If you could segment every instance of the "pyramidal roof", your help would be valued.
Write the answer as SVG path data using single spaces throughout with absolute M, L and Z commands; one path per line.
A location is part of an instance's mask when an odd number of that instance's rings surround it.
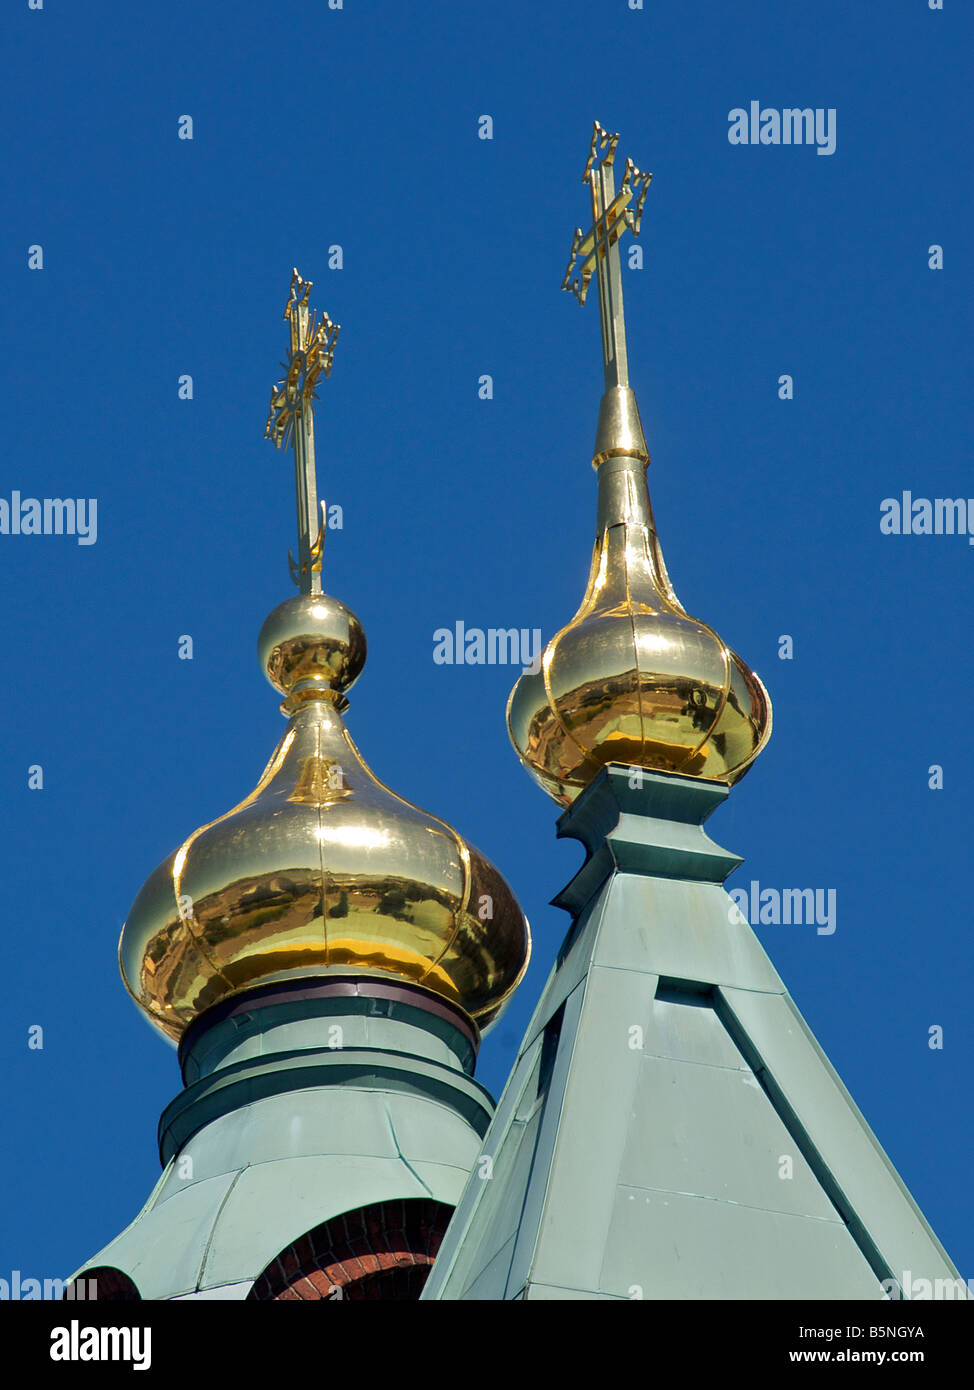
M 573 922 L 531 1023 L 422 1297 L 426 1299 L 862 1299 L 895 1297 L 921 1279 L 960 1281 L 958 1274 L 807 1025 L 752 930 L 721 884 L 741 861 L 708 838 L 702 823 L 729 792 L 727 786 L 609 765 L 559 821 L 559 834 L 583 841 L 589 857 L 556 902 L 573 913 Z
M 572 914 L 572 922 L 422 1296 L 426 1299 L 860 1299 L 896 1297 L 919 1280 L 950 1280 L 962 1298 L 965 1286 L 802 1017 L 747 921 L 721 885 L 740 860 L 709 839 L 703 823 L 755 761 L 771 733 L 771 705 L 761 681 L 706 623 L 685 613 L 666 571 L 646 484 L 649 455 L 628 373 L 618 241 L 626 230 L 637 233 L 650 178 L 628 160 L 618 194 L 613 171 L 617 139 L 596 123 L 583 179 L 592 194 L 592 229 L 576 231 L 564 283 L 583 303 L 590 278 L 597 277 L 605 382 L 593 459 L 599 483 L 596 537 L 587 589 L 576 616 L 547 643 L 539 671 L 522 674 L 507 705 L 510 737 L 530 774 L 564 808 L 558 834 L 583 841 L 587 861 L 555 902 Z

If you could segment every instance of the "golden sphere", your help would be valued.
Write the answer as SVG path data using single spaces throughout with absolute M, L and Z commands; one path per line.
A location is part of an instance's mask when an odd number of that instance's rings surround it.
M 293 596 L 276 607 L 265 621 L 258 636 L 258 653 L 261 666 L 272 685 L 288 698 L 300 699 L 321 696 L 330 690 L 341 709 L 346 705 L 341 696 L 352 686 L 364 667 L 367 649 L 364 631 L 356 615 L 337 599 L 323 594 L 302 594 Z

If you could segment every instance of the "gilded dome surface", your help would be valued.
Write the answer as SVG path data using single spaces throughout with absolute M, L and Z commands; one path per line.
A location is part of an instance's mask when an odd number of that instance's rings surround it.
M 539 671 L 523 673 L 511 693 L 507 713 L 508 731 L 519 757 L 535 779 L 559 804 L 568 805 L 608 762 L 731 783 L 742 777 L 771 735 L 771 704 L 762 682 L 706 623 L 688 615 L 676 597 L 663 560 L 648 495 L 645 461 L 619 453 L 599 463 L 599 522 L 587 588 L 577 614 L 546 644 Z
M 203 1012 L 228 997 L 282 981 L 353 974 L 394 977 L 449 1002 L 482 1027 L 494 1020 L 526 970 L 530 949 L 529 927 L 508 885 L 493 866 L 446 823 L 393 793 L 366 766 L 343 722 L 347 693 L 366 663 L 366 638 L 352 610 L 320 590 L 325 523 L 317 498 L 313 417 L 317 383 L 330 374 L 339 325 L 309 307 L 311 285 L 294 270 L 283 316 L 290 326 L 286 376 L 272 387 L 265 434 L 278 447 L 293 445 L 298 525 L 298 557 L 289 556 L 292 579 L 301 591 L 271 612 L 258 637 L 259 660 L 271 684 L 283 695 L 288 727 L 253 791 L 231 810 L 196 831 L 149 877 L 133 905 L 119 941 L 119 965 L 127 988 L 149 1019 L 174 1041 Z
M 592 280 L 598 287 L 604 385 L 592 461 L 599 480 L 596 537 L 587 587 L 577 614 L 547 643 L 538 672 L 524 672 L 512 691 L 507 706 L 508 733 L 521 760 L 538 784 L 565 807 L 610 763 L 732 784 L 743 775 L 771 736 L 771 703 L 760 680 L 710 626 L 686 613 L 669 580 L 658 539 L 645 478 L 649 455 L 634 393 L 630 388 L 619 239 L 626 233 L 639 234 L 643 206 L 653 176 L 626 158 L 621 187 L 615 191 L 615 160 L 619 137 L 595 121 L 582 181 L 588 187 L 593 221 L 587 233 L 576 227 L 562 287 L 584 304 Z
M 462 1009 L 482 1028 L 494 1019 L 526 969 L 530 946 L 527 923 L 509 887 L 495 868 L 446 823 L 395 795 L 365 765 L 340 715 L 346 690 L 364 663 L 364 640 L 356 617 L 334 600 L 317 594 L 296 596 L 274 612 L 261 634 L 260 650 L 270 679 L 286 697 L 287 729 L 253 792 L 225 815 L 196 831 L 150 876 L 132 907 L 120 940 L 120 964 L 127 988 L 154 1024 L 175 1040 L 199 1013 L 228 996 L 275 981 L 351 973 L 390 975 L 427 989 Z

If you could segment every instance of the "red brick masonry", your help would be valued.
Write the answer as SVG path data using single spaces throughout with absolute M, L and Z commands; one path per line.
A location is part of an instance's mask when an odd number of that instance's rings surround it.
M 416 1301 L 428 1275 L 452 1212 L 451 1206 L 428 1199 L 401 1199 L 375 1204 L 338 1216 L 308 1232 L 283 1250 L 258 1277 L 247 1299 L 260 1301 L 295 1300 L 390 1299 L 400 1301 Z

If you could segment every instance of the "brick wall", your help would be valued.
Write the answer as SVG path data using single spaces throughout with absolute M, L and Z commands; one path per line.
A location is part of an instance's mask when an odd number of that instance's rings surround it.
M 431 1268 L 453 1209 L 443 1203 L 422 1199 L 401 1199 L 372 1205 L 343 1214 L 311 1230 L 280 1252 L 255 1282 L 248 1299 L 261 1301 L 307 1299 L 312 1300 L 377 1300 L 416 1301 Z

